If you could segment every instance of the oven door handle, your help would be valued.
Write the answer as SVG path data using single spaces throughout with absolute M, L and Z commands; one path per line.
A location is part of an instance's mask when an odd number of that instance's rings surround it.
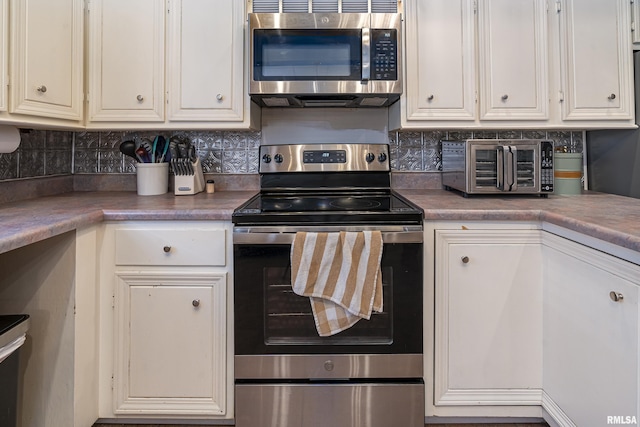
M 249 231 L 249 229 L 244 229 L 240 230 L 234 230 L 233 239 L 233 244 L 251 244 L 255 245 L 264 244 L 292 244 L 296 234 L 295 232 L 285 232 L 281 233 L 275 232 L 261 232 Z M 402 243 L 423 243 L 423 231 L 383 232 L 382 233 L 383 244 Z

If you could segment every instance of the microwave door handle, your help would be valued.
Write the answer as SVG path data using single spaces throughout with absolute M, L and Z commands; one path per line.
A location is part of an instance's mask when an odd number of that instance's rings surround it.
M 497 146 L 497 154 L 496 165 L 497 169 L 496 178 L 496 187 L 500 190 L 504 191 L 505 177 L 504 172 L 505 174 L 505 161 L 504 146 Z
M 370 80 L 371 74 L 371 39 L 370 28 L 362 28 L 361 36 L 362 42 L 362 73 L 361 77 L 363 82 Z
M 517 153 L 517 146 L 510 146 L 511 166 L 511 176 L 510 191 L 517 191 L 518 187 L 518 176 Z

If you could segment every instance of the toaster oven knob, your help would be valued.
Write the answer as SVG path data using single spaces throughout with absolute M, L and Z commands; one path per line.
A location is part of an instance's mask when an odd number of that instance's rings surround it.
M 378 157 L 378 161 L 381 163 L 385 162 L 387 159 L 387 155 L 384 153 L 380 153 Z
M 276 163 L 281 163 L 283 162 L 283 158 L 282 154 L 278 154 L 280 153 L 274 155 L 274 159 Z
M 370 163 L 374 161 L 375 160 L 375 156 L 374 154 L 370 152 L 371 153 L 367 153 L 365 159 L 368 162 L 366 163 Z
M 270 163 L 271 161 L 271 156 L 268 154 L 264 154 L 262 157 L 262 161 L 265 163 Z

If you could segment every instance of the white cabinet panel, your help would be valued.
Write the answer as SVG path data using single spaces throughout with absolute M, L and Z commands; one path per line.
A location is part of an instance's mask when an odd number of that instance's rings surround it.
M 560 425 L 573 426 L 608 425 L 608 416 L 636 416 L 640 413 L 639 386 L 639 326 L 638 296 L 640 291 L 640 267 L 594 250 L 552 235 L 546 235 L 545 239 L 544 256 L 544 368 L 543 384 L 545 392 L 545 407 Z M 622 299 L 615 301 L 610 296 L 611 292 L 622 295 Z
M 243 15 L 244 7 L 243 2 L 224 0 L 176 0 L 171 2 L 169 13 L 169 25 L 167 55 L 168 99 L 169 113 L 167 118 L 171 121 L 203 121 L 208 120 L 243 121 L 244 93 L 244 59 Z
M 11 103 L 10 112 L 21 114 L 70 120 L 81 120 L 83 108 L 83 45 L 84 5 L 82 0 L 12 0 L 11 5 L 12 39 L 12 70 Z
M 480 0 L 478 13 L 480 104 L 480 120 L 546 120 L 548 116 L 548 83 L 547 12 L 545 2 L 540 0 Z
M 632 50 L 629 27 L 631 22 L 629 1 L 625 0 L 564 0 L 559 3 L 560 25 L 560 43 L 563 86 L 562 91 L 562 120 L 633 120 L 633 91 L 631 54 Z
M 536 230 L 436 230 L 435 271 L 435 388 L 434 399 L 436 405 L 540 405 L 542 394 L 542 285 L 540 232 Z
M 0 0 L 0 111 L 7 111 L 8 105 L 7 89 L 8 69 L 8 58 L 9 52 L 8 48 L 9 44 L 8 26 L 9 13 L 8 6 L 9 0 Z
M 183 272 L 179 273 L 129 272 L 117 272 L 118 283 L 115 300 L 116 334 L 114 392 L 114 410 L 116 414 L 167 414 L 220 415 L 225 413 L 226 403 L 226 274 Z
M 406 117 L 408 121 L 437 120 L 475 120 L 475 82 L 474 13 L 472 0 L 413 0 L 406 3 L 407 24 L 406 29 L 406 59 L 407 63 L 406 100 Z
M 90 8 L 89 39 L 89 121 L 164 121 L 164 51 L 165 11 L 164 0 L 92 0 Z

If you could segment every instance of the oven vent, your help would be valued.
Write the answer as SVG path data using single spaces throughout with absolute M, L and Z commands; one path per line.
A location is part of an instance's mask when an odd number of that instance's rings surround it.
M 399 12 L 399 0 L 252 0 L 252 13 L 306 13 L 311 12 L 334 13 L 395 13 Z

